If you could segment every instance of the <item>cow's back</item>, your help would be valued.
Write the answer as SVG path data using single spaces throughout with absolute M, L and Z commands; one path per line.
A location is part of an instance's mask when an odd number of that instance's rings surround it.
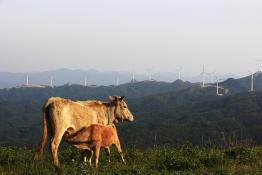
M 98 107 L 91 106 L 89 107 L 84 105 L 80 103 L 65 99 L 60 98 L 60 101 L 59 99 L 55 99 L 54 103 L 49 104 L 48 109 L 49 119 L 51 122 L 55 130 L 58 127 L 66 129 L 70 127 L 74 129 L 75 131 L 79 130 L 84 127 L 90 126 L 91 124 L 102 123 L 104 121 L 99 121 L 98 118 L 98 114 L 97 110 Z

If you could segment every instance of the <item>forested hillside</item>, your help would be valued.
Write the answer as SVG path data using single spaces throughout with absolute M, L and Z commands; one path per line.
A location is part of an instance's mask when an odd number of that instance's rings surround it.
M 169 144 L 178 145 L 188 141 L 197 144 L 205 144 L 208 142 L 216 143 L 218 145 L 224 146 L 236 142 L 242 141 L 259 144 L 262 144 L 262 138 L 260 133 L 262 132 L 262 92 L 250 93 L 243 93 L 225 97 L 221 97 L 207 98 L 203 100 L 205 95 L 200 93 L 199 95 L 192 96 L 187 100 L 185 100 L 186 96 L 185 94 L 182 101 L 179 96 L 183 94 L 182 92 L 177 94 L 175 93 L 164 94 L 164 96 L 170 96 L 164 98 L 160 95 L 130 101 L 130 105 L 135 106 L 137 117 L 136 123 L 125 126 L 123 128 L 129 127 L 133 134 L 126 134 L 125 139 L 127 143 L 131 140 L 136 142 L 140 146 Z
M 125 123 L 117 125 L 121 139 L 126 147 L 136 145 L 140 147 L 149 147 L 159 145 L 178 145 L 189 141 L 195 144 L 205 144 L 208 142 L 213 142 L 223 146 L 238 141 L 248 141 L 253 144 L 262 144 L 261 132 L 262 124 L 261 112 L 262 98 L 262 92 L 248 92 L 240 87 L 239 90 L 232 90 L 229 94 L 222 96 L 217 96 L 215 87 L 210 86 L 202 89 L 199 85 L 180 81 L 169 83 L 149 81 L 121 85 L 117 87 L 87 87 L 76 85 L 69 85 L 53 88 L 17 88 L 0 90 L 0 130 L 1 144 L 16 145 L 22 145 L 35 144 L 39 141 L 42 130 L 42 119 L 41 106 L 46 99 L 51 96 L 59 96 L 76 100 L 93 99 L 99 99 L 106 100 L 109 95 L 126 95 L 126 101 L 135 116 L 135 121 L 130 123 Z M 234 82 L 242 82 L 242 80 L 229 80 L 225 82 L 230 90 L 237 87 Z

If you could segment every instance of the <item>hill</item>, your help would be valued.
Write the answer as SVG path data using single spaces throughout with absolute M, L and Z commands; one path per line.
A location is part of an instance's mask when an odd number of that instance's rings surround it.
M 210 141 L 222 146 L 227 145 L 231 142 L 247 140 L 257 144 L 262 144 L 262 138 L 260 133 L 262 132 L 262 92 L 255 92 L 251 93 L 247 92 L 229 96 L 219 97 L 217 96 L 213 98 L 211 94 L 208 99 L 207 95 L 199 91 L 193 95 L 188 96 L 188 90 L 183 90 L 179 92 L 169 93 L 161 95 L 156 95 L 139 99 L 130 99 L 129 103 L 135 111 L 137 117 L 135 123 L 123 127 L 122 130 L 132 131 L 132 134 L 123 134 L 126 143 L 134 142 L 142 147 L 147 147 L 147 145 L 166 144 L 178 145 L 189 141 L 195 144 L 204 144 Z M 128 130 L 124 129 L 128 126 Z
M 125 123 L 118 125 L 120 136 L 127 146 L 136 145 L 140 147 L 151 147 L 155 145 L 162 145 L 167 144 L 171 145 L 182 144 L 189 141 L 195 144 L 203 144 L 210 141 L 214 142 L 222 146 L 237 140 L 252 140 L 253 143 L 261 144 L 262 142 L 260 134 L 261 130 L 261 102 L 262 92 L 255 92 L 251 93 L 247 92 L 229 94 L 222 96 L 215 95 L 215 88 L 211 86 L 204 88 L 187 82 L 177 81 L 173 83 L 169 83 L 150 81 L 145 81 L 113 87 L 102 86 L 93 88 L 76 85 L 68 85 L 52 88 L 17 88 L 0 90 L 0 130 L 1 143 L 10 144 L 12 145 L 37 143 L 40 137 L 41 132 L 42 115 L 40 109 L 45 99 L 51 96 L 60 96 L 73 99 L 91 99 L 98 97 L 101 99 L 107 99 L 107 96 L 114 94 L 127 96 L 126 100 L 130 109 L 135 115 L 135 122 L 129 123 Z
M 244 77 L 237 79 L 230 78 L 225 81 L 219 84 L 222 86 L 226 89 L 228 89 L 230 94 L 232 94 L 236 93 L 249 91 L 251 87 L 251 76 L 248 76 Z M 254 90 L 257 91 L 261 91 L 262 89 L 262 72 L 257 72 L 255 73 L 254 74 Z
M 118 125 L 120 136 L 127 146 L 136 145 L 140 147 L 151 147 L 155 145 L 177 145 L 182 144 L 188 141 L 194 144 L 204 144 L 211 141 L 219 145 L 224 146 L 237 141 L 247 140 L 255 144 L 262 144 L 261 132 L 262 100 L 262 92 L 258 91 L 252 92 L 248 92 L 248 82 L 251 77 L 245 77 L 240 79 L 229 79 L 224 82 L 220 83 L 224 88 L 223 96 L 216 96 L 216 87 L 211 84 L 204 88 L 200 87 L 200 85 L 178 80 L 172 83 L 152 81 L 148 81 L 129 83 L 116 86 L 101 86 L 93 87 L 77 85 L 67 85 L 51 88 L 13 88 L 0 90 L 0 130 L 1 144 L 17 145 L 18 144 L 36 144 L 40 137 L 42 128 L 42 114 L 40 110 L 43 103 L 48 97 L 57 96 L 78 100 L 93 99 L 98 99 L 107 100 L 109 95 L 125 95 L 130 109 L 135 116 L 135 121 L 131 123 L 125 123 Z M 261 74 L 256 74 L 256 91 L 260 86 L 260 80 Z M 228 89 L 228 93 L 225 93 L 225 89 Z
M 41 126 L 42 118 L 41 107 L 46 99 L 52 96 L 58 96 L 66 98 L 81 100 L 90 99 L 98 99 L 107 100 L 109 95 L 126 95 L 127 99 L 161 92 L 178 91 L 184 88 L 191 86 L 191 83 L 187 82 L 177 81 L 170 83 L 151 81 L 145 81 L 143 82 L 138 82 L 120 85 L 116 87 L 112 86 L 87 87 L 79 85 L 68 85 L 52 88 L 16 88 L 0 90 L 0 129 L 1 143 L 6 143 L 14 145 L 18 143 L 36 143 L 41 132 Z
M 52 88 L 51 87 L 43 88 L 28 87 L 5 89 L 0 90 L 0 102 L 5 101 L 11 102 L 26 101 L 31 101 L 37 99 L 42 102 L 48 98 L 52 96 L 59 96 L 65 98 L 76 99 L 80 100 L 91 99 L 100 99 L 107 100 L 109 95 L 124 95 L 128 98 L 133 98 L 156 94 L 161 93 L 176 91 L 187 88 L 193 85 L 192 83 L 188 82 L 184 82 L 180 80 L 171 83 L 154 81 L 144 81 L 140 82 L 128 83 L 117 86 L 93 86 L 71 85 L 67 84 L 65 85 Z

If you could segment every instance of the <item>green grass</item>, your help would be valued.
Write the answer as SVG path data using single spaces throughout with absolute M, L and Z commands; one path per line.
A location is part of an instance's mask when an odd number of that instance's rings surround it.
M 106 156 L 103 150 L 101 150 L 100 161 L 100 167 L 96 169 L 82 163 L 82 156 L 81 152 L 70 147 L 59 151 L 59 157 L 61 165 L 59 170 L 56 170 L 52 164 L 51 154 L 46 150 L 40 161 L 33 161 L 34 150 L 31 150 L 26 148 L 0 147 L 0 175 L 11 175 L 15 174 L 28 175 L 37 175 L 60 174 L 72 175 L 83 174 L 137 174 L 177 174 L 188 175 L 193 174 L 202 175 L 200 174 L 209 175 L 229 175 L 233 174 L 238 175 L 249 175 L 262 174 L 262 147 L 239 147 L 223 149 L 219 148 L 183 146 L 179 148 L 163 147 L 145 150 L 133 149 L 126 150 L 124 154 L 127 161 L 127 165 L 122 164 L 119 157 L 113 149 L 110 164 L 106 160 Z M 72 159 L 76 160 L 73 163 Z

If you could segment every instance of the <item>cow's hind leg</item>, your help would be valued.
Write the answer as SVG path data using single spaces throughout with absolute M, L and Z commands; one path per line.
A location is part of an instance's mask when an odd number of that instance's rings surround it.
M 126 161 L 125 161 L 121 147 L 121 146 L 119 141 L 115 143 L 115 146 L 117 150 L 121 157 L 123 163 L 126 164 Z
M 59 166 L 58 153 L 58 148 L 61 141 L 62 137 L 64 133 L 65 132 L 55 132 L 53 138 L 51 140 L 51 148 L 53 160 L 54 165 L 58 167 Z

